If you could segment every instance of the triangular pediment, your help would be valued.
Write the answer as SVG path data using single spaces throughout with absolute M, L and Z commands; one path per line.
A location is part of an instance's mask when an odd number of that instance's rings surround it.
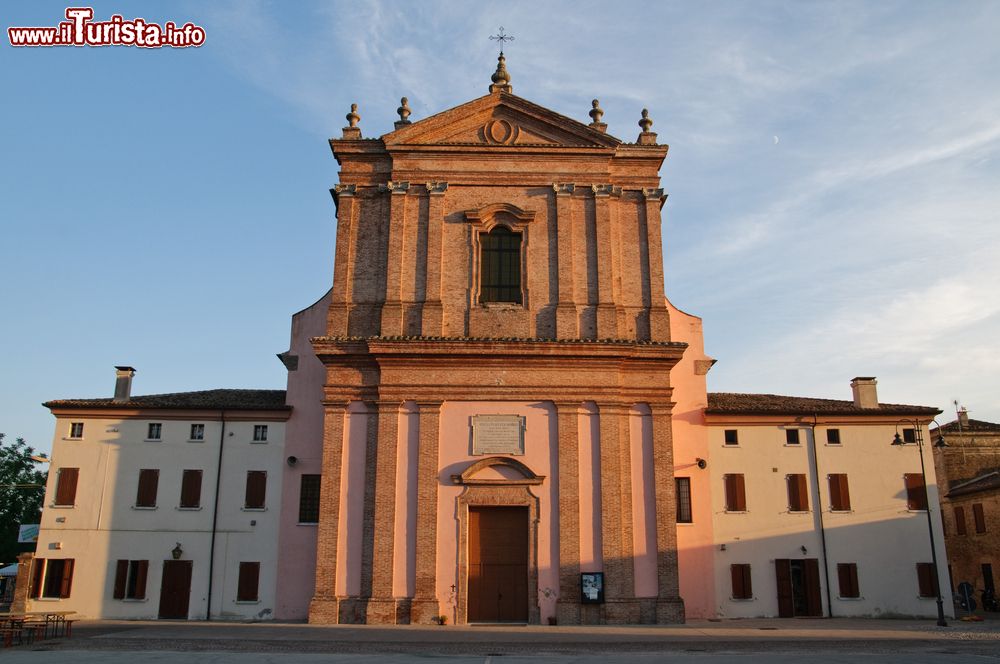
M 508 93 L 495 93 L 471 101 L 451 109 L 405 126 L 381 137 L 387 147 L 412 145 L 416 146 L 439 145 L 502 146 L 506 147 L 529 146 L 612 148 L 622 143 L 619 139 L 596 130 L 582 123 Z

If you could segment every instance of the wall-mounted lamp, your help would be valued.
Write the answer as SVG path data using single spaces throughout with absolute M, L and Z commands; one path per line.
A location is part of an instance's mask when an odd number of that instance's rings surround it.
M 696 458 L 696 464 L 699 469 L 705 469 L 707 466 L 707 462 L 705 459 L 701 458 Z
M 805 555 L 808 553 L 807 547 L 803 545 L 800 548 L 802 554 Z
M 288 456 L 286 460 L 288 466 L 292 467 L 296 465 L 298 460 L 299 459 L 295 456 Z
M 724 543 L 720 545 L 720 551 L 726 551 L 727 549 L 727 545 Z
M 183 550 L 179 541 L 171 551 L 172 558 L 175 560 L 179 560 L 183 554 Z

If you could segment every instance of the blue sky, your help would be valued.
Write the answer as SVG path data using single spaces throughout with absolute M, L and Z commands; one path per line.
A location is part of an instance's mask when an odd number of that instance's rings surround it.
M 611 135 L 635 141 L 641 108 L 648 107 L 661 141 L 672 146 L 663 170 L 666 290 L 675 305 L 704 318 L 707 353 L 720 360 L 709 375 L 709 389 L 848 398 L 853 375 L 876 375 L 882 401 L 938 406 L 950 420 L 956 398 L 977 418 L 1000 422 L 1000 260 L 1000 2 L 891 2 L 781 3 L 517 2 L 163 3 L 93 2 L 96 20 L 118 13 L 159 23 L 191 21 L 206 28 L 206 45 L 195 49 L 78 48 L 18 49 L 0 45 L 2 278 L 0 282 L 0 430 L 47 450 L 53 429 L 44 399 L 110 395 L 115 363 L 137 366 L 136 394 L 228 387 L 284 387 L 284 369 L 273 355 L 287 348 L 290 315 L 316 300 L 331 284 L 336 219 L 328 191 L 338 176 L 325 139 L 339 134 L 351 102 L 358 102 L 366 137 L 390 132 L 401 95 L 409 97 L 414 121 L 486 93 L 497 52 L 489 37 L 501 24 L 517 39 L 505 49 L 515 93 L 585 123 L 592 98 L 599 97 Z M 67 4 L 36 1 L 3 5 L 2 26 L 56 25 Z

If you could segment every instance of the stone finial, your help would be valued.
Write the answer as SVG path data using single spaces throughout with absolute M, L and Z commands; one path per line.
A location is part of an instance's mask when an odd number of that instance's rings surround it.
M 604 111 L 600 107 L 598 99 L 592 99 L 592 108 L 589 112 L 592 121 L 589 125 L 590 127 L 602 132 L 606 134 L 607 124 L 600 121 L 604 113 Z
M 498 63 L 497 68 L 491 78 L 492 83 L 489 89 L 491 93 L 500 92 L 512 93 L 512 87 L 510 84 L 510 76 L 505 65 L 505 58 L 502 51 L 498 58 Z
M 399 128 L 412 123 L 408 118 L 411 114 L 411 110 L 408 104 L 408 97 L 401 97 L 401 104 L 396 111 L 400 118 L 399 120 L 394 123 L 395 128 Z
M 653 124 L 653 120 L 649 118 L 649 109 L 643 108 L 641 112 L 641 117 L 638 123 L 642 131 L 638 138 L 638 143 L 644 145 L 652 145 L 656 144 L 657 133 L 649 131 Z
M 348 127 L 343 127 L 343 138 L 360 139 L 361 137 L 361 130 L 357 125 L 361 118 L 361 117 L 357 112 L 358 104 L 352 102 L 350 112 L 345 116 L 349 124 Z

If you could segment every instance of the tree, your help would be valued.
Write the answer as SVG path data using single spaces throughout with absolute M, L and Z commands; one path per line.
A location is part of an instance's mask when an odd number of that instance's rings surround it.
M 8 564 L 15 561 L 18 553 L 33 549 L 34 544 L 17 544 L 20 524 L 39 523 L 47 475 L 47 471 L 38 471 L 37 462 L 30 458 L 37 453 L 20 437 L 10 444 L 4 444 L 4 434 L 0 432 L 0 563 Z

